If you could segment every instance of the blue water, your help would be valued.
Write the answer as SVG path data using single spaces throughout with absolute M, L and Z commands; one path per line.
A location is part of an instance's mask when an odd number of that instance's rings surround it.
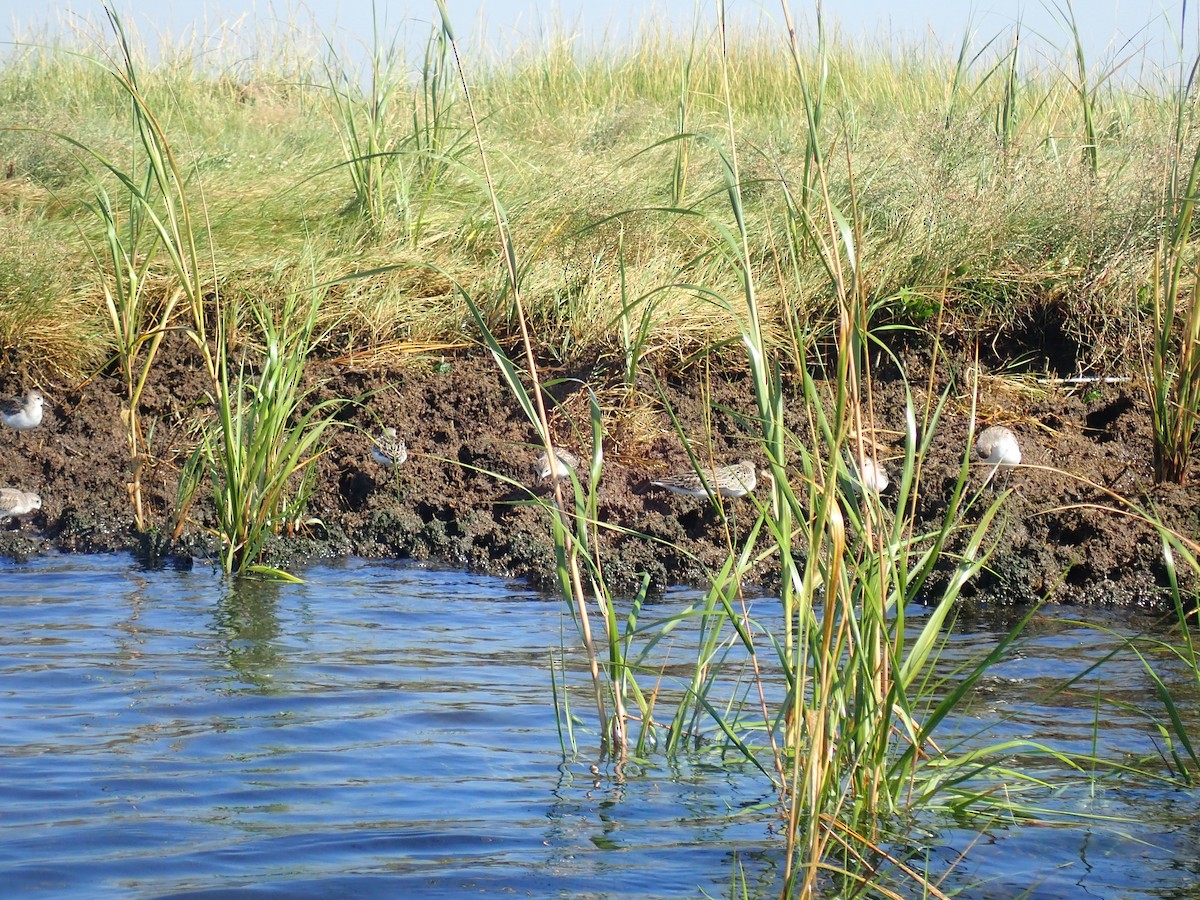
M 0 891 L 53 897 L 266 895 L 296 897 L 514 894 L 541 897 L 686 897 L 727 894 L 735 863 L 744 869 L 752 892 L 778 893 L 783 850 L 772 830 L 771 785 L 751 767 L 722 766 L 701 753 L 617 767 L 595 758 L 593 732 L 581 730 L 578 756 L 562 754 L 551 685 L 552 656 L 579 668 L 574 627 L 558 603 L 511 581 L 408 566 L 353 561 L 306 570 L 304 585 L 229 584 L 212 569 L 145 571 L 123 557 L 48 557 L 0 568 Z M 974 896 L 1007 896 L 1032 887 L 1031 896 L 1164 896 L 1194 893 L 1200 885 L 1198 791 L 1132 777 L 1036 795 L 1052 824 L 995 822 L 981 841 L 976 826 L 935 817 L 921 823 L 936 871 L 970 848 L 950 881 Z M 989 724 L 992 741 L 1021 735 L 1073 750 L 1097 745 L 1118 760 L 1153 755 L 1163 741 L 1144 714 L 1105 702 L 1101 735 L 1094 733 L 1098 693 L 1147 705 L 1149 680 L 1127 654 L 1050 699 L 1047 690 L 1108 652 L 1143 624 L 1107 613 L 1100 631 L 1059 614 L 1043 616 L 946 729 L 948 742 Z M 959 629 L 946 662 L 984 652 L 998 639 L 1000 625 Z M 1195 720 L 1195 689 L 1179 666 L 1156 662 Z M 590 730 L 587 683 L 579 678 L 572 693 L 573 710 Z M 694 596 L 675 591 L 652 610 L 664 615 Z M 1026 772 L 1049 764 L 1033 758 L 1020 762 Z

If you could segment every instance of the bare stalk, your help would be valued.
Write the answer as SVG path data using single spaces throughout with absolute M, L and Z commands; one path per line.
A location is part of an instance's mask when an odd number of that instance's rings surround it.
M 519 327 L 527 372 L 531 380 L 539 436 L 550 459 L 555 459 L 553 441 L 523 302 L 515 248 L 494 184 L 472 96 L 444 0 L 436 0 L 444 30 L 447 36 L 458 73 L 497 226 L 513 308 Z M 610 721 L 606 708 L 599 661 L 592 635 L 586 595 L 584 591 L 572 530 L 565 526 L 562 531 L 566 545 L 566 557 L 569 568 L 571 588 L 591 673 L 599 721 L 605 726 L 606 741 L 611 740 L 615 751 L 623 754 L 626 748 L 625 714 L 619 691 L 613 691 L 616 713 Z M 551 475 L 556 507 L 560 516 L 564 507 L 561 480 L 551 465 Z

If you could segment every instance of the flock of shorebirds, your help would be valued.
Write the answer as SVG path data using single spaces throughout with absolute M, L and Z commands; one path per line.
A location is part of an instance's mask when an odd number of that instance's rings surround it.
M 0 401 L 0 420 L 5 426 L 21 431 L 37 428 L 42 423 L 45 401 L 44 397 L 38 390 L 31 390 L 22 398 L 11 399 Z M 0 520 L 16 518 L 41 509 L 42 503 L 40 496 L 34 493 L 11 487 L 0 487 Z
M 741 498 L 754 491 L 760 477 L 752 460 L 742 460 L 734 464 L 689 470 L 652 481 L 652 486 L 685 496 L 706 497 L 714 494 L 722 498 Z M 991 426 L 980 432 L 975 441 L 974 452 L 981 463 L 991 467 L 986 479 L 991 480 L 998 470 L 1013 468 L 1021 463 L 1021 451 L 1014 431 L 1004 426 Z M 39 427 L 43 419 L 45 399 L 39 390 L 31 390 L 24 397 L 0 401 L 0 421 L 9 428 L 25 431 Z M 375 463 L 393 470 L 408 459 L 407 445 L 398 436 L 395 428 L 387 427 L 373 443 L 370 454 Z M 12 487 L 0 487 L 0 520 L 16 518 L 41 509 L 42 501 L 38 494 Z M 540 483 L 552 477 L 565 478 L 580 465 L 581 459 L 567 449 L 555 449 L 553 468 L 549 454 L 543 452 L 534 465 L 536 480 Z M 856 465 L 851 464 L 851 481 L 855 491 L 880 493 L 887 489 L 889 480 L 886 470 L 871 457 L 862 460 L 861 472 Z
M 760 474 L 751 460 L 742 460 L 734 464 L 689 470 L 652 481 L 651 485 L 677 494 L 694 497 L 742 498 L 756 489 Z M 989 482 L 999 470 L 1009 470 L 1021 464 L 1021 451 L 1015 432 L 1004 426 L 990 426 L 978 434 L 974 446 L 974 454 L 982 465 L 990 467 L 984 483 Z M 544 452 L 535 460 L 534 469 L 538 484 L 552 477 L 566 478 L 581 465 L 580 457 L 566 449 L 556 448 L 552 467 L 550 454 Z M 889 486 L 889 478 L 885 468 L 870 457 L 865 457 L 860 468 L 851 463 L 851 484 L 858 493 L 881 493 Z M 394 428 L 383 428 L 382 436 L 373 443 L 371 455 L 375 462 L 392 470 L 407 459 L 407 447 Z

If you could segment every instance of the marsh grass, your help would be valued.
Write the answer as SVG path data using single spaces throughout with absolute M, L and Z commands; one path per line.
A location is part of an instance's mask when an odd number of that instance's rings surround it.
M 44 367 L 44 374 L 74 383 L 102 365 L 107 354 L 107 325 L 88 290 L 79 285 L 76 273 L 63 263 L 70 255 L 70 246 L 58 237 L 52 226 L 14 210 L 0 222 L 0 346 L 11 364 L 22 371 Z
M 870 321 L 888 302 L 872 300 L 865 275 L 865 224 L 854 190 L 842 196 L 830 185 L 833 166 L 822 143 L 809 145 L 806 200 L 788 176 L 778 179 L 788 221 L 781 246 L 789 259 L 810 258 L 823 274 L 837 311 L 834 323 L 797 321 L 791 336 L 809 425 L 802 435 L 787 427 L 781 368 L 759 294 L 754 253 L 757 222 L 744 204 L 736 122 L 727 116 L 727 141 L 697 140 L 719 173 L 726 216 L 711 208 L 655 210 L 714 236 L 698 263 L 685 259 L 671 287 L 691 293 L 735 324 L 756 397 L 756 414 L 744 422 L 771 474 L 768 498 L 748 498 L 740 524 L 719 514 L 727 551 L 701 599 L 673 613 L 648 613 L 644 591 L 622 603 L 608 588 L 601 550 L 615 529 L 626 538 L 651 539 L 600 521 L 596 497 L 604 457 L 601 413 L 594 393 L 589 402 L 592 454 L 587 477 L 554 478 L 552 498 L 535 500 L 546 511 L 556 550 L 560 585 L 587 656 L 602 750 L 620 761 L 658 751 L 670 755 L 708 743 L 756 767 L 778 791 L 788 848 L 786 895 L 809 896 L 831 880 L 847 890 L 879 889 L 880 866 L 890 868 L 902 894 L 914 884 L 927 895 L 942 896 L 932 877 L 885 848 L 913 810 L 939 808 L 982 817 L 1021 815 L 1023 773 L 1004 764 L 1015 754 L 1044 754 L 1072 766 L 1075 761 L 1037 742 L 1011 741 L 966 750 L 938 745 L 937 730 L 1021 632 L 1022 624 L 947 687 L 938 666 L 945 631 L 961 591 L 987 563 L 1007 492 L 972 491 L 970 448 L 965 446 L 958 479 L 939 522 L 922 524 L 917 514 L 925 458 L 951 395 L 947 392 L 920 407 L 907 391 L 898 492 L 894 500 L 851 490 L 848 457 L 857 471 L 879 443 L 867 350 L 881 348 Z M 459 285 L 477 325 L 519 405 L 551 453 L 549 424 L 523 299 L 523 262 L 487 168 L 485 140 L 476 138 L 500 229 L 511 325 L 520 331 L 523 366 L 509 357 L 487 312 Z M 660 289 L 631 297 L 618 252 L 624 382 L 636 381 L 649 333 L 631 314 L 639 306 L 645 317 Z M 779 567 L 782 633 L 774 633 L 753 616 L 740 587 L 749 574 L 767 561 Z M 555 668 L 554 688 L 564 750 L 579 751 L 580 723 L 569 701 L 569 672 Z M 688 661 L 667 663 L 661 654 L 685 637 L 693 643 Z M 798 80 L 807 78 L 798 47 L 794 48 Z M 832 375 L 829 389 L 811 375 L 814 369 Z M 908 618 L 919 602 L 925 608 L 919 624 Z M 814 110 L 805 109 L 801 120 L 814 129 Z M 631 207 L 613 220 L 649 212 Z M 822 354 L 832 337 L 837 349 L 830 359 Z
M 205 279 L 196 235 L 201 225 L 193 220 L 186 178 L 161 121 L 165 111 L 157 109 L 141 88 L 138 61 L 119 15 L 105 9 L 118 48 L 112 62 L 99 63 L 117 86 L 118 95 L 131 111 L 129 162 L 120 162 L 67 133 L 51 133 L 77 153 L 92 197 L 84 206 L 102 230 L 102 239 L 93 240 L 83 231 L 86 246 L 102 286 L 116 364 L 126 391 L 126 404 L 122 411 L 133 468 L 129 489 L 136 529 L 146 531 L 152 524 L 142 505 L 141 472 L 152 456 L 140 417 L 140 400 L 165 335 L 176 326 L 176 309 L 182 301 L 191 314 L 182 327 L 202 350 L 207 351 L 202 283 Z M 173 277 L 165 280 L 158 272 L 163 256 Z
M 1150 357 L 1146 365 L 1154 441 L 1153 456 L 1155 481 L 1185 482 L 1200 409 L 1200 267 L 1195 256 L 1192 229 L 1200 181 L 1200 143 L 1189 159 L 1185 143 L 1195 139 L 1191 108 L 1195 87 L 1196 68 L 1177 90 L 1175 135 L 1169 177 L 1164 190 L 1164 217 L 1166 225 L 1155 252 L 1152 276 L 1146 288 L 1152 313 L 1153 337 Z
M 638 755 L 704 747 L 760 770 L 777 800 L 787 846 L 787 894 L 812 895 L 830 878 L 849 892 L 871 889 L 883 861 L 906 879 L 895 892 L 939 895 L 935 880 L 886 847 L 915 807 L 1020 812 L 1004 793 L 1021 775 L 1002 765 L 1013 752 L 1052 753 L 1034 743 L 1003 743 L 953 754 L 938 743 L 938 729 L 1020 629 L 946 688 L 937 665 L 946 627 L 962 589 L 987 563 L 1007 494 L 972 491 L 969 447 L 940 518 L 918 517 L 925 463 L 949 399 L 933 390 L 944 334 L 1001 329 L 1040 304 L 1065 302 L 1080 334 L 1106 334 L 1091 297 L 1113 293 L 1112 319 L 1131 311 L 1164 214 L 1154 197 L 1166 104 L 1154 94 L 1121 97 L 1026 68 L 1015 50 L 967 62 L 966 46 L 949 70 L 940 57 L 865 55 L 817 30 L 816 48 L 803 45 L 789 19 L 789 41 L 719 28 L 685 45 L 651 30 L 629 52 L 581 58 L 563 40 L 544 53 L 467 75 L 442 2 L 419 87 L 403 81 L 376 33 L 368 98 L 329 57 L 325 78 L 340 133 L 336 147 L 308 104 L 239 102 L 235 129 L 191 129 L 195 168 L 178 166 L 151 123 L 142 151 L 162 159 L 152 203 L 181 212 L 184 183 L 219 207 L 209 237 L 226 296 L 248 296 L 247 335 L 263 347 L 234 355 L 238 311 L 215 304 L 213 350 L 204 338 L 194 231 L 182 226 L 154 246 L 174 264 L 212 375 L 217 415 L 185 470 L 182 510 L 206 480 L 212 491 L 223 566 L 231 572 L 254 569 L 271 535 L 302 523 L 322 440 L 340 400 L 311 403 L 300 374 L 324 324 L 359 316 L 369 352 L 407 337 L 480 337 L 546 452 L 555 448 L 540 360 L 611 350 L 628 393 L 655 371 L 728 364 L 749 373 L 756 402 L 741 435 L 771 476 L 769 488 L 743 502 L 736 516 L 714 516 L 726 546 L 699 601 L 664 616 L 646 604 L 646 588 L 623 607 L 608 585 L 603 551 L 615 528 L 603 520 L 598 500 L 606 450 L 600 397 L 588 393 L 589 471 L 551 480 L 551 497 L 538 499 L 554 538 L 559 583 L 585 653 L 596 718 L 588 729 L 570 701 L 570 673 L 553 667 L 563 746 L 578 749 L 585 729 L 619 765 Z M 885 349 L 878 321 L 933 325 L 931 373 L 923 394 L 906 385 L 897 493 L 886 499 L 848 487 L 886 430 L 872 394 L 871 358 Z M 345 170 L 373 241 L 348 241 L 318 176 Z M 186 120 L 212 108 L 212 85 L 183 67 L 151 74 L 174 89 L 172 115 Z M 778 626 L 756 619 L 740 585 L 766 565 L 779 572 Z M 86 111 L 90 80 L 48 85 L 28 70 L 5 75 L 8 98 L 34 86 Z M 146 278 L 139 255 L 89 234 L 121 274 Z M 276 258 L 305 240 L 315 245 L 312 267 L 279 265 Z M 478 162 L 448 164 L 456 132 L 470 133 Z M 95 180 L 66 175 L 58 195 L 96 197 Z M 807 420 L 789 427 L 792 371 Z M 1175 247 L 1187 247 L 1190 218 L 1171 213 Z M 350 271 L 334 297 L 316 299 L 311 288 Z M 660 655 L 688 634 L 686 663 Z M 1168 382 L 1174 344 L 1164 342 L 1159 370 Z M 449 101 L 449 71 L 460 79 L 462 103 Z M 1072 116 L 1082 88 L 1084 138 Z M 1095 176 L 1078 185 L 1080 153 Z M 1187 408 L 1168 393 L 1160 405 L 1168 412 Z M 709 432 L 693 439 L 706 450 L 718 443 Z M 112 341 L 125 333 L 119 308 Z M 651 539 L 621 528 L 622 539 Z
M 318 339 L 319 296 L 315 292 L 306 299 L 296 297 L 278 312 L 270 309 L 260 301 L 249 299 L 250 313 L 264 344 L 260 357 L 252 363 L 249 351 L 236 366 L 231 362 L 229 341 L 218 342 L 216 357 L 219 385 L 215 421 L 205 430 L 181 477 L 178 517 L 185 516 L 206 476 L 211 487 L 221 563 L 226 572 L 271 571 L 260 564 L 269 537 L 319 523 L 307 518 L 306 507 L 314 487 L 315 462 L 322 451 L 322 441 L 344 401 L 335 399 L 309 403 L 313 388 L 303 388 L 306 359 Z
M 342 161 L 334 168 L 348 172 L 353 188 L 352 207 L 376 237 L 398 230 L 407 243 L 417 243 L 421 237 L 427 212 L 438 185 L 452 162 L 451 115 L 454 95 L 453 70 L 443 29 L 433 28 L 427 41 L 415 90 L 410 91 L 406 82 L 406 60 L 398 45 L 399 33 L 387 41 L 381 33 L 378 7 L 373 5 L 373 26 L 366 85 L 360 87 L 353 62 L 337 58 L 330 40 L 325 63 L 327 86 L 333 120 L 342 145 Z
M 855 206 L 843 214 L 830 191 L 824 147 L 810 146 L 809 202 L 793 205 L 790 254 L 816 259 L 838 304 L 832 397 L 809 374 L 812 350 L 827 333 L 819 323 L 798 336 L 805 405 L 810 411 L 809 434 L 798 436 L 786 425 L 780 369 L 766 335 L 753 267 L 753 227 L 743 203 L 736 126 L 729 112 L 726 143 L 702 142 L 721 173 L 728 216 L 678 209 L 664 211 L 711 227 L 718 250 L 706 252 L 706 272 L 724 268 L 736 291 L 690 280 L 685 286 L 735 321 L 758 403 L 749 434 L 768 463 L 770 497 L 747 499 L 751 514 L 741 525 L 719 513 L 728 551 L 701 600 L 672 615 L 645 621 L 644 591 L 628 603 L 623 617 L 605 578 L 601 545 L 610 527 L 598 517 L 596 494 L 603 458 L 601 414 L 594 396 L 589 404 L 593 451 L 585 490 L 579 477 L 553 480 L 553 497 L 543 502 L 556 548 L 559 581 L 588 658 L 602 747 L 619 760 L 659 748 L 670 756 L 715 728 L 721 746 L 758 768 L 779 793 L 788 845 L 788 894 L 811 895 L 822 878 L 840 870 L 852 885 L 866 886 L 887 820 L 903 812 L 912 796 L 927 800 L 978 774 L 978 757 L 963 765 L 931 751 L 931 734 L 1002 649 L 979 665 L 946 700 L 935 702 L 928 689 L 947 621 L 960 591 L 988 560 L 992 526 L 1007 494 L 967 496 L 971 457 L 965 449 L 956 489 L 937 529 L 916 529 L 921 466 L 947 397 L 922 412 L 922 442 L 918 442 L 917 407 L 909 395 L 901 485 L 895 513 L 869 492 L 860 497 L 848 488 L 847 452 L 862 466 L 867 439 L 877 432 L 865 349 L 872 340 L 867 297 L 860 277 L 862 228 Z M 487 152 L 481 135 L 477 140 L 497 218 L 513 313 L 522 335 L 523 368 L 508 357 L 476 301 L 463 291 L 488 348 L 547 452 L 554 450 L 521 296 L 520 259 L 487 168 Z M 780 567 L 783 634 L 771 634 L 752 618 L 741 587 L 749 573 L 768 559 Z M 671 677 L 677 690 L 661 691 L 666 671 L 654 654 L 686 625 L 695 639 L 693 659 Z M 905 620 L 908 607 L 929 593 L 929 578 L 951 552 L 959 555 L 952 574 L 935 592 L 930 613 L 914 635 Z M 630 323 L 628 295 L 621 296 L 627 380 L 639 354 Z M 730 695 L 724 687 L 733 653 L 742 661 L 743 687 Z M 577 727 L 559 720 L 564 746 L 577 747 Z M 935 895 L 933 884 L 895 858 L 895 865 Z M 556 705 L 568 717 L 561 677 L 555 678 Z M 773 682 L 778 676 L 787 688 L 781 701 Z M 803 119 L 813 128 L 815 112 L 808 108 Z M 445 7 L 443 23 L 454 44 Z
M 959 476 L 939 523 L 920 525 L 917 513 L 924 460 L 951 395 L 931 398 L 922 409 L 908 392 L 898 495 L 885 505 L 877 495 L 851 491 L 847 456 L 859 471 L 878 434 L 867 351 L 875 341 L 869 321 L 884 304 L 870 301 L 864 282 L 863 221 L 854 196 L 835 199 L 822 146 L 812 147 L 809 202 L 787 202 L 791 257 L 817 260 L 837 301 L 834 362 L 814 352 L 828 339 L 819 321 L 795 333 L 805 406 L 812 414 L 807 435 L 791 433 L 784 419 L 785 392 L 763 328 L 751 250 L 754 233 L 743 202 L 735 126 L 730 119 L 728 144 L 710 154 L 721 170 L 732 223 L 705 214 L 723 259 L 742 289 L 731 296 L 708 284 L 693 290 L 737 320 L 758 402 L 757 437 L 773 476 L 770 501 L 750 500 L 755 512 L 745 529 L 727 529 L 728 552 L 702 600 L 673 615 L 645 621 L 642 598 L 634 598 L 622 623 L 597 565 L 587 567 L 592 595 L 606 622 L 608 687 L 633 716 L 625 750 L 641 755 L 656 747 L 671 755 L 715 727 L 722 752 L 740 755 L 774 781 L 786 812 L 789 855 L 787 895 L 811 896 L 830 877 L 850 891 L 875 887 L 881 863 L 929 895 L 942 896 L 931 877 L 885 849 L 892 825 L 917 809 L 941 808 L 982 817 L 1024 815 L 1023 790 L 1037 783 L 1004 762 L 1016 754 L 1044 755 L 1072 768 L 1098 767 L 1097 760 L 1076 760 L 1037 742 L 1007 741 L 962 752 L 937 742 L 937 731 L 992 664 L 1001 659 L 1024 627 L 1022 621 L 984 658 L 959 673 L 946 691 L 938 667 L 941 644 L 961 590 L 987 565 L 1006 492 L 972 491 L 970 448 L 965 446 Z M 740 587 L 746 575 L 766 558 L 779 563 L 784 631 L 773 635 L 751 617 Z M 681 673 L 659 661 L 653 652 L 687 623 L 695 636 L 694 658 Z M 772 698 L 768 671 L 780 672 L 789 690 L 781 703 Z M 831 395 L 808 373 L 833 370 Z M 743 689 L 730 693 L 723 683 L 730 677 L 744 679 Z M 907 618 L 919 602 L 926 608 L 917 626 Z M 666 671 L 674 671 L 675 691 L 662 690 Z M 1008 799 L 991 798 L 994 785 L 1004 783 Z M 746 664 L 730 669 L 734 647 Z M 590 546 L 582 527 L 577 546 Z M 800 197 L 784 182 L 785 197 Z
M 652 338 L 644 343 L 646 361 L 679 368 L 714 341 L 739 339 L 737 321 L 684 287 L 661 290 L 666 275 L 691 266 L 690 280 L 727 293 L 735 287 L 727 271 L 696 252 L 708 238 L 699 222 L 651 212 L 621 217 L 620 227 L 582 231 L 617 211 L 681 206 L 706 215 L 720 208 L 724 187 L 698 147 L 724 128 L 725 104 L 731 106 L 742 156 L 744 213 L 761 243 L 750 257 L 771 349 L 795 352 L 786 322 L 834 315 L 819 259 L 790 253 L 789 220 L 771 183 L 794 186 L 793 205 L 805 208 L 812 196 L 814 147 L 839 148 L 824 161 L 830 192 L 842 202 L 851 189 L 842 147 L 853 145 L 866 291 L 889 304 L 882 317 L 914 322 L 900 292 L 942 291 L 947 329 L 994 334 L 1051 305 L 1081 347 L 1079 365 L 1119 368 L 1138 359 L 1139 332 L 1127 326 L 1156 245 L 1163 152 L 1170 144 L 1172 96 L 1155 83 L 1131 87 L 1102 71 L 1086 85 L 1099 174 L 1081 185 L 1076 177 L 1085 140 L 1072 61 L 1035 68 L 1035 52 L 1013 61 L 1005 34 L 962 46 L 950 61 L 929 46 L 897 49 L 853 45 L 818 24 L 812 39 L 799 38 L 808 79 L 813 127 L 794 128 L 808 116 L 792 79 L 793 63 L 773 32 L 748 30 L 725 35 L 734 64 L 722 89 L 712 29 L 701 24 L 682 40 L 650 25 L 625 48 L 578 49 L 565 34 L 492 63 L 481 55 L 473 74 L 481 131 L 495 153 L 493 176 L 511 202 L 504 215 L 529 238 L 520 273 L 535 349 L 567 359 L 621 350 L 621 281 L 627 298 L 655 295 Z M 458 160 L 470 125 L 446 79 L 452 70 L 438 30 L 410 69 L 381 35 L 370 58 L 376 84 L 364 88 L 351 77 L 352 63 L 325 47 L 325 67 L 304 69 L 302 49 L 323 41 L 300 30 L 251 56 L 239 43 L 186 45 L 136 74 L 142 96 L 171 100 L 161 126 L 189 139 L 170 148 L 194 195 L 205 197 L 215 264 L 227 289 L 255 289 L 281 257 L 315 242 L 321 282 L 402 258 L 424 271 L 447 270 L 476 297 L 496 293 L 496 219 L 485 191 Z M 26 46 L 0 73 L 5 123 L 69 133 L 107 159 L 118 159 L 130 144 L 127 123 L 110 112 L 129 103 L 114 79 L 66 54 Z M 395 277 L 360 284 L 346 309 L 368 311 L 371 325 L 353 334 L 362 351 L 410 335 L 419 340 L 456 340 L 471 314 L 455 290 L 410 290 Z M 63 149 L 11 131 L 0 146 L 20 176 L 55 193 L 27 200 L 42 214 L 94 198 L 93 186 Z M 489 326 L 505 345 L 521 335 L 502 304 L 489 313 Z M 361 210 L 373 238 L 366 247 L 345 224 L 346 206 Z M 271 282 L 274 302 L 305 286 L 306 272 Z M 102 222 L 87 233 L 103 249 Z
M 380 228 L 387 220 L 400 217 L 407 205 L 402 182 L 397 173 L 401 165 L 400 140 L 395 133 L 396 123 L 392 105 L 401 86 L 399 72 L 403 63 L 394 39 L 386 43 L 380 32 L 377 7 L 373 5 L 373 28 L 369 62 L 369 78 L 363 97 L 357 86 L 354 71 L 329 59 L 326 65 L 333 116 L 342 145 L 344 161 L 338 165 L 348 173 L 352 184 L 354 208 L 372 228 Z

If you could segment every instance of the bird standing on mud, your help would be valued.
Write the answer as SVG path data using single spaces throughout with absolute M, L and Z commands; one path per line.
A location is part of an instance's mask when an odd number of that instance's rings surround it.
M 0 418 L 4 425 L 19 430 L 27 430 L 35 428 L 41 424 L 43 417 L 44 396 L 38 390 L 31 390 L 22 398 L 16 398 L 0 401 Z
M 854 491 L 861 496 L 870 493 L 882 493 L 890 485 L 890 480 L 885 468 L 867 455 L 862 461 L 861 473 L 858 466 L 852 459 L 849 465 L 849 481 Z
M 386 427 L 382 430 L 381 437 L 374 441 L 371 451 L 371 457 L 376 463 L 385 468 L 393 469 L 407 461 L 408 453 L 405 442 L 398 438 L 396 428 Z
M 742 460 L 735 464 L 703 469 L 703 480 L 700 473 L 692 471 L 677 474 L 652 482 L 653 486 L 686 496 L 704 497 L 709 496 L 714 491 L 722 498 L 739 498 L 745 496 L 754 490 L 757 484 L 757 472 L 752 461 Z
M 16 518 L 42 508 L 42 502 L 37 494 L 13 488 L 0 488 L 0 520 L 5 519 Z
M 580 463 L 580 458 L 573 453 L 564 449 L 556 448 L 554 454 L 557 463 L 554 469 L 554 474 L 559 478 L 569 478 L 572 471 L 576 470 Z M 551 477 L 551 468 L 548 453 L 544 452 L 535 461 L 536 479 L 539 484 Z
M 977 436 L 974 449 L 977 457 L 991 468 L 985 480 L 985 484 L 991 481 L 999 469 L 1009 470 L 1019 465 L 1022 458 L 1016 435 L 1009 428 L 1002 426 L 990 426 Z

